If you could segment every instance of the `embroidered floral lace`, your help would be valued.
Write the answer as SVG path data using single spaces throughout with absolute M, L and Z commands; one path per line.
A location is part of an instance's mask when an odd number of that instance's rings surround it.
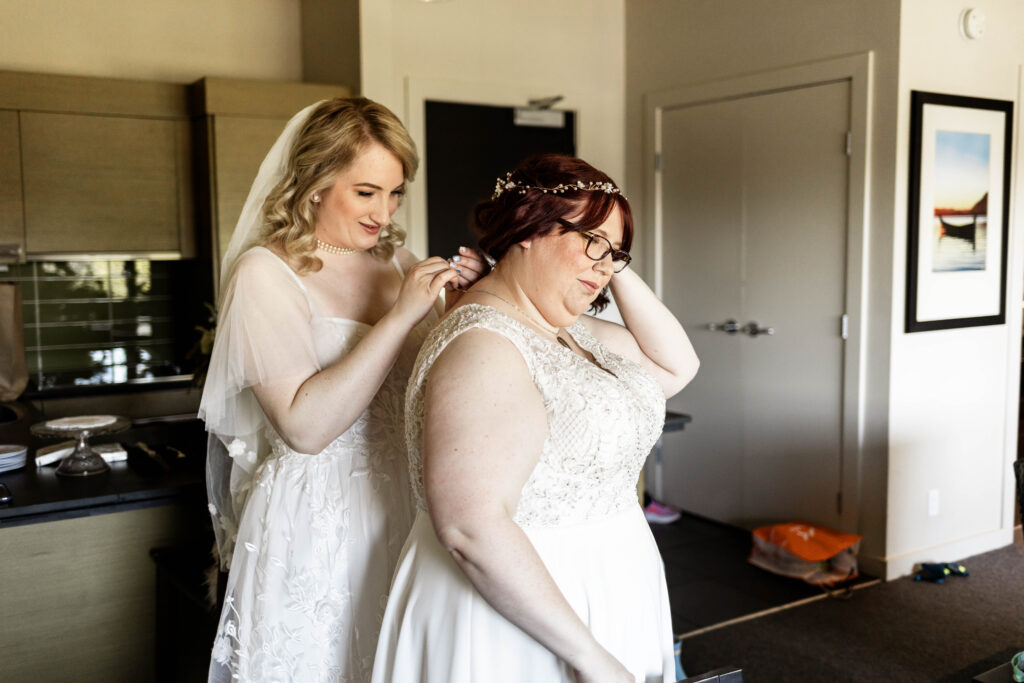
M 409 336 L 392 369 L 368 407 L 347 431 L 316 455 L 294 452 L 266 423 L 260 431 L 260 455 L 241 438 L 227 444 L 229 454 L 253 473 L 239 493 L 245 497 L 244 511 L 239 520 L 225 603 L 213 648 L 210 676 L 212 681 L 368 682 L 391 577 L 413 518 L 403 431 L 405 388 L 416 354 L 437 314 L 431 313 Z M 325 368 L 350 352 L 371 328 L 357 321 L 319 316 L 302 289 L 297 304 L 308 303 L 305 318 L 272 327 L 285 330 L 288 339 L 306 338 L 317 365 Z M 260 303 L 273 311 L 288 287 L 303 287 L 289 272 L 272 281 L 283 265 L 262 253 L 261 269 L 251 279 L 273 283 Z M 295 357 L 306 347 L 281 338 L 280 343 Z M 251 322 L 255 314 L 248 308 L 241 322 Z
M 641 366 L 603 347 L 579 321 L 566 330 L 579 345 L 593 355 L 597 365 L 548 339 L 492 307 L 472 304 L 456 309 L 434 329 L 424 345 L 413 372 L 406 401 L 407 435 L 412 488 L 418 508 L 427 510 L 423 488 L 421 438 L 423 427 L 425 381 L 434 362 L 453 339 L 471 328 L 492 330 L 513 342 L 525 360 L 546 409 L 549 427 L 540 459 L 524 487 L 513 519 L 522 527 L 556 526 L 584 522 L 604 517 L 637 505 L 636 483 L 644 461 L 661 432 L 664 420 L 665 398 L 655 379 Z

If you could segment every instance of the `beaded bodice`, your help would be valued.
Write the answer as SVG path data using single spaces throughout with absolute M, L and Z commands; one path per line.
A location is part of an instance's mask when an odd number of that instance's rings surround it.
M 432 365 L 450 342 L 465 331 L 475 328 L 490 330 L 510 340 L 521 353 L 546 409 L 547 431 L 541 455 L 522 492 L 513 520 L 523 527 L 554 526 L 595 520 L 637 505 L 636 483 L 645 459 L 663 429 L 665 398 L 655 379 L 639 365 L 605 348 L 579 321 L 565 331 L 595 359 L 596 364 L 538 334 L 530 328 L 494 308 L 473 303 L 457 308 L 434 329 L 422 347 L 413 370 L 406 398 L 406 432 L 413 492 L 418 508 L 427 510 L 422 480 L 422 439 L 425 383 Z

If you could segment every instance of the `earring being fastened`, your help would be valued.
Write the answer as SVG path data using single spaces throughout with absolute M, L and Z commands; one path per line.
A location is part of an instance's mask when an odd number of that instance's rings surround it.
M 561 337 L 557 328 L 553 330 L 542 324 L 512 302 L 490 291 L 479 289 L 475 289 L 475 293 L 485 294 L 489 295 L 502 301 L 514 309 L 537 327 L 554 336 L 558 343 L 567 349 L 572 350 L 567 341 Z

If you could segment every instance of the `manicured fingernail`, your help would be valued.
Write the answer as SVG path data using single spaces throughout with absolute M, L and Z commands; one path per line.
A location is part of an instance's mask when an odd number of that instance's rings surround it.
M 453 255 L 455 256 L 451 257 L 451 260 L 455 262 L 459 262 L 461 260 L 461 256 L 457 255 Z
M 465 247 L 460 245 L 459 250 L 460 252 L 465 253 L 469 250 Z

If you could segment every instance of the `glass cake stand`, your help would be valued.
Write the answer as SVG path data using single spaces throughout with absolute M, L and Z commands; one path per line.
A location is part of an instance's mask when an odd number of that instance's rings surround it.
M 89 415 L 49 420 L 32 425 L 30 430 L 33 435 L 46 438 L 73 438 L 78 440 L 74 450 L 62 459 L 55 473 L 62 476 L 80 477 L 103 473 L 109 471 L 110 467 L 100 454 L 93 450 L 88 443 L 89 436 L 117 433 L 126 430 L 131 424 L 131 420 L 123 416 L 105 415 Z

